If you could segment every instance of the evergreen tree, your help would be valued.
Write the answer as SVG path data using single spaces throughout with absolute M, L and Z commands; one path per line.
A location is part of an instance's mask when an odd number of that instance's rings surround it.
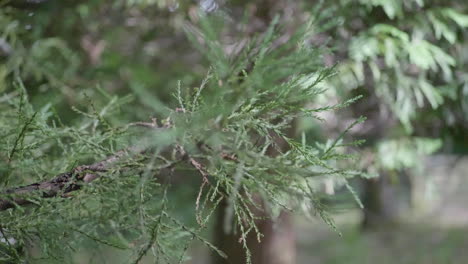
M 336 73 L 334 67 L 324 67 L 322 56 L 327 52 L 310 41 L 321 29 L 322 23 L 317 11 L 312 12 L 302 26 L 286 30 L 280 27 L 287 19 L 276 18 L 260 33 L 247 32 L 249 17 L 242 25 L 212 1 L 177 6 L 171 1 L 62 2 L 53 0 L 4 4 L 0 11 L 2 59 L 1 71 L 0 126 L 2 152 L 0 162 L 2 192 L 0 201 L 1 258 L 3 262 L 62 263 L 73 262 L 75 252 L 82 250 L 95 251 L 93 262 L 106 261 L 103 251 L 111 249 L 125 263 L 137 263 L 151 254 L 157 263 L 181 263 L 188 257 L 186 252 L 193 240 L 200 241 L 222 258 L 228 256 L 205 236 L 217 207 L 224 203 L 222 232 L 237 232 L 245 261 L 251 261 L 250 238 L 261 241 L 263 235 L 257 224 L 265 218 L 276 219 L 284 211 L 295 211 L 300 208 L 309 214 L 317 214 L 333 228 L 333 222 L 322 200 L 321 183 L 332 176 L 347 185 L 348 178 L 360 175 L 353 167 L 353 158 L 348 149 L 352 142 L 344 142 L 342 135 L 364 119 L 353 121 L 336 137 L 321 143 L 304 135 L 293 123 L 306 118 L 320 119 L 321 112 L 336 110 L 353 103 L 358 97 L 351 97 L 341 103 L 320 105 L 312 104 L 324 91 L 322 83 Z

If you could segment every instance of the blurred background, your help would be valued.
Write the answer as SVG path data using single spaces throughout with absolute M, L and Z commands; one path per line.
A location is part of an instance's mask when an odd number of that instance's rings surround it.
M 91 97 L 97 109 L 104 107 L 111 95 L 118 95 L 131 107 L 108 120 L 146 120 L 151 116 L 162 116 L 177 105 L 177 99 L 172 96 L 179 81 L 188 86 L 197 86 L 210 68 L 209 61 L 194 44 L 203 16 L 208 16 L 218 23 L 215 31 L 224 52 L 235 57 L 250 39 L 265 31 L 278 14 L 279 40 L 286 41 L 299 26 L 311 21 L 315 31 L 308 41 L 322 50 L 322 65 L 336 67 L 337 73 L 323 83 L 325 93 L 311 100 L 311 104 L 335 103 L 362 94 L 362 99 L 342 109 L 320 115 L 324 122 L 303 118 L 297 126 L 311 138 L 322 140 L 339 136 L 351 121 L 361 116 L 367 117 L 367 121 L 348 131 L 347 138 L 367 140 L 357 148 L 361 156 L 355 165 L 366 173 L 380 176 L 372 179 L 354 179 L 350 182 L 364 205 L 362 210 L 340 181 L 326 180 L 321 187 L 324 193 L 335 194 L 325 202 L 332 210 L 338 233 L 315 217 L 297 216 L 286 221 L 288 226 L 280 236 L 297 241 L 294 247 L 276 248 L 291 256 L 288 260 L 277 260 L 277 264 L 298 263 L 382 263 L 425 264 L 468 263 L 468 112 L 468 1 L 442 0 L 252 0 L 201 0 L 197 1 L 167 0 L 118 0 L 114 1 L 2 0 L 0 6 L 0 105 L 17 92 L 9 87 L 11 79 L 20 77 L 27 90 L 30 101 L 37 107 L 53 107 L 63 124 L 72 124 L 81 114 L 81 109 L 93 108 L 87 103 Z M 97 257 L 82 251 L 76 254 L 76 263 L 112 263 L 122 257 L 110 250 Z M 210 252 L 201 245 L 195 243 L 190 250 L 191 260 L 186 263 L 208 263 Z M 153 263 L 149 257 L 143 261 Z

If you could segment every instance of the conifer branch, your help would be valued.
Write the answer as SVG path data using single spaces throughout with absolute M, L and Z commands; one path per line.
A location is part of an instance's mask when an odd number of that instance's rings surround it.
M 0 193 L 3 196 L 12 196 L 9 198 L 0 198 L 0 212 L 16 206 L 23 206 L 35 203 L 31 199 L 13 196 L 27 196 L 35 193 L 40 195 L 43 198 L 49 198 L 59 196 L 67 196 L 66 194 L 80 189 L 83 183 L 88 183 L 93 181 L 100 177 L 100 173 L 109 171 L 111 166 L 124 158 L 129 153 L 145 153 L 147 149 L 140 147 L 131 147 L 118 151 L 114 154 L 98 162 L 88 165 L 84 165 L 78 166 L 68 172 L 62 173 L 50 180 L 38 182 L 23 186 L 7 189 Z M 159 168 L 159 170 L 167 169 L 173 166 L 181 160 L 185 160 L 199 172 L 203 176 L 202 190 L 205 185 L 210 183 L 208 179 L 209 175 L 205 165 L 196 160 L 188 154 L 182 146 L 176 145 L 175 149 L 180 155 L 178 160 L 167 165 Z M 154 129 L 162 129 L 171 127 L 167 125 L 159 126 L 154 118 L 151 123 L 143 122 L 137 122 L 131 123 L 127 126 L 139 126 Z M 220 153 L 221 158 L 226 160 L 237 161 L 235 155 L 224 152 Z M 197 203 L 198 208 L 198 204 L 198 196 Z
M 68 172 L 62 173 L 50 180 L 31 184 L 25 186 L 8 189 L 2 192 L 2 194 L 7 196 L 26 195 L 36 193 L 41 193 L 42 198 L 49 198 L 63 195 L 81 188 L 82 183 L 88 183 L 100 177 L 99 173 L 108 171 L 110 166 L 121 160 L 130 152 L 141 153 L 145 151 L 137 148 L 138 147 L 131 147 L 125 150 L 121 150 L 101 161 L 88 165 L 83 165 L 76 167 Z M 22 206 L 34 203 L 30 199 L 18 197 L 14 197 L 10 198 L 0 198 L 0 211 L 1 211 L 18 206 Z

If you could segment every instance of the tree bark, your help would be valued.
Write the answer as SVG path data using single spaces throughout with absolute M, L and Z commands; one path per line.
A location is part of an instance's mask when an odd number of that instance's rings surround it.
M 257 221 L 257 225 L 263 236 L 260 243 L 259 243 L 255 232 L 250 232 L 246 238 L 246 242 L 251 253 L 251 260 L 253 264 L 291 264 L 296 263 L 296 239 L 295 235 L 292 214 L 283 210 L 277 219 L 273 220 L 268 218 Z M 241 238 L 241 234 L 239 228 L 229 233 L 225 233 L 223 226 L 227 215 L 225 211 L 228 205 L 224 200 L 218 209 L 214 233 L 216 246 L 228 256 L 227 260 L 216 255 L 212 256 L 212 264 L 237 264 L 246 263 L 247 256 Z M 259 217 L 268 217 L 265 212 L 257 209 L 255 212 Z M 258 197 L 261 208 L 265 209 L 265 203 Z
M 411 184 L 408 174 L 403 172 L 396 172 L 393 176 L 391 171 L 384 171 L 380 173 L 380 177 L 366 180 L 364 184 L 364 197 L 363 201 L 364 205 L 364 215 L 362 223 L 363 230 L 373 230 L 389 228 L 397 226 L 401 221 L 405 213 L 407 213 L 410 205 Z
M 254 196 L 255 201 L 260 208 L 249 208 L 253 213 L 262 220 L 257 220 L 256 224 L 260 232 L 263 236 L 260 242 L 257 239 L 257 235 L 254 231 L 250 232 L 246 238 L 246 242 L 251 254 L 251 258 L 252 264 L 292 264 L 296 263 L 296 239 L 292 214 L 288 211 L 282 210 L 277 219 L 271 220 L 266 203 L 259 194 Z M 225 217 L 231 217 L 225 213 L 229 203 L 224 199 L 218 208 L 215 229 L 215 245 L 223 251 L 229 258 L 223 259 L 217 256 L 213 256 L 212 260 L 212 264 L 237 264 L 246 263 L 247 258 L 241 237 L 241 233 L 238 229 L 228 233 L 224 232 Z M 284 151 L 288 149 L 288 145 L 286 141 L 276 134 L 272 133 L 271 135 L 274 139 L 278 148 L 270 147 L 266 154 L 273 157 L 281 154 L 280 150 Z M 297 121 L 293 120 L 289 129 L 285 133 L 290 137 L 295 135 L 297 128 Z

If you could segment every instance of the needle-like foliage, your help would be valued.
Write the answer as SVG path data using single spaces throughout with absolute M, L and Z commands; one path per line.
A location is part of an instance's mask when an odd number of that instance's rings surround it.
M 130 84 L 136 97 L 112 94 L 104 88 L 92 89 L 94 96 L 83 95 L 85 99 L 69 107 L 75 117 L 71 123 L 53 102 L 32 101 L 28 84 L 43 82 L 44 89 L 61 88 L 64 94 L 70 88 L 67 78 L 76 74 L 75 68 L 65 70 L 54 60 L 74 60 L 72 55 L 52 57 L 47 55 L 50 48 L 73 52 L 61 39 L 36 40 L 30 51 L 24 47 L 29 41 L 12 42 L 12 48 L 33 55 L 20 61 L 10 56 L 6 65 L 5 91 L 0 98 L 0 166 L 2 189 L 1 197 L 0 228 L 2 239 L 0 261 L 24 261 L 38 263 L 71 263 L 76 252 L 86 249 L 102 253 L 110 248 L 120 251 L 123 263 L 136 263 L 151 253 L 158 263 L 181 263 L 187 258 L 186 252 L 193 240 L 198 240 L 220 255 L 225 255 L 204 236 L 212 215 L 222 199 L 226 199 L 229 205 L 226 212 L 230 216 L 224 227 L 226 233 L 239 229 L 243 238 L 253 231 L 261 241 L 262 235 L 256 226 L 258 205 L 256 197 L 262 197 L 267 204 L 268 214 L 273 216 L 279 209 L 294 211 L 299 208 L 320 216 L 325 222 L 335 227 L 326 207 L 321 201 L 322 194 L 318 184 L 329 176 L 344 181 L 360 173 L 349 169 L 353 158 L 346 150 L 343 135 L 322 144 L 306 137 L 298 141 L 295 121 L 305 117 L 319 118 L 320 113 L 345 107 L 359 98 L 353 98 L 343 103 L 318 106 L 311 104 L 323 90 L 321 83 L 335 73 L 334 68 L 323 67 L 322 49 L 311 44 L 310 38 L 317 29 L 318 23 L 308 23 L 288 34 L 278 26 L 279 17 L 262 34 L 241 40 L 237 52 L 226 52 L 222 34 L 225 21 L 220 16 L 201 13 L 197 24 L 187 23 L 182 27 L 203 56 L 208 69 L 202 79 L 197 72 L 190 77 L 199 83 L 194 89 L 182 79 L 169 89 L 171 103 L 164 104 L 141 83 Z M 141 103 L 147 107 L 146 116 L 157 116 L 151 120 L 124 121 Z M 36 72 L 26 66 L 39 61 L 45 65 Z M 350 125 L 345 132 L 364 119 L 360 119 Z M 103 259 L 96 257 L 93 261 L 102 263 Z M 244 238 L 244 250 L 249 250 Z M 38 74 L 32 81 L 31 74 Z

